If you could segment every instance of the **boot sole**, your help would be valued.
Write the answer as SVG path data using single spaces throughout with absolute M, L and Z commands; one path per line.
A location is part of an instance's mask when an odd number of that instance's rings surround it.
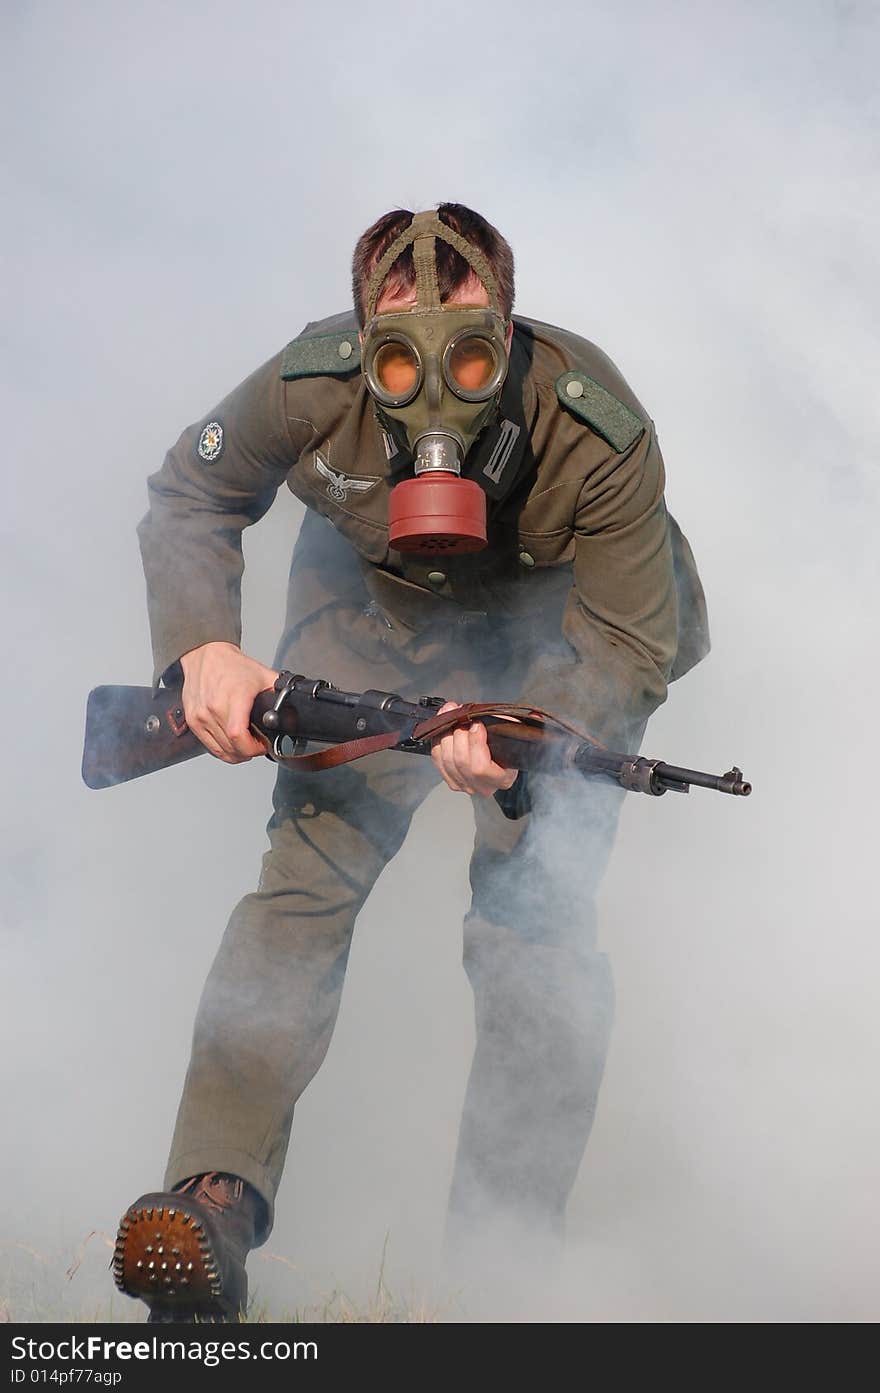
M 221 1265 L 202 1215 L 183 1200 L 174 1204 L 151 1204 L 146 1196 L 126 1212 L 119 1226 L 112 1265 L 116 1285 L 121 1292 L 145 1301 L 150 1308 L 150 1321 L 237 1321 L 246 1301 L 246 1277 L 243 1270 L 238 1281 L 228 1275 L 224 1278 Z

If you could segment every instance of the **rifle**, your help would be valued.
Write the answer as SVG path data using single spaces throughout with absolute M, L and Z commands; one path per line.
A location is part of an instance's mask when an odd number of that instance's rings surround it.
M 719 776 L 609 750 L 553 714 L 532 706 L 500 703 L 467 704 L 438 716 L 443 697 L 423 696 L 414 703 L 384 691 L 343 692 L 327 681 L 281 671 L 273 687 L 257 695 L 251 713 L 251 730 L 265 741 L 267 757 L 294 770 L 325 769 L 387 748 L 426 756 L 439 736 L 478 719 L 485 725 L 491 757 L 503 767 L 557 774 L 568 772 L 615 782 L 627 790 L 659 796 L 670 790 L 686 794 L 693 785 L 739 796 L 748 796 L 752 789 L 736 766 Z M 100 685 L 88 696 L 82 777 L 92 790 L 115 785 L 196 757 L 206 749 L 185 723 L 181 688 L 173 686 L 155 692 L 150 688 Z M 315 753 L 301 753 L 312 742 L 330 747 Z

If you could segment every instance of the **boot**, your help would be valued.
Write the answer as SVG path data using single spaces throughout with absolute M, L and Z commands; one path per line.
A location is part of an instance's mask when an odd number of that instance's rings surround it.
M 145 1194 L 131 1206 L 121 1220 L 113 1258 L 114 1281 L 121 1292 L 145 1301 L 151 1310 L 147 1322 L 234 1322 L 243 1318 L 247 1302 L 246 1255 L 255 1242 L 256 1225 L 264 1205 L 256 1191 L 237 1176 L 223 1173 L 209 1173 L 192 1177 L 170 1192 Z

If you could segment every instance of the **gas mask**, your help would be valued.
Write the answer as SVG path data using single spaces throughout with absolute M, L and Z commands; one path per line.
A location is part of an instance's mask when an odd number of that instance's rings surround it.
M 399 551 L 446 554 L 481 550 L 486 544 L 486 495 L 477 483 L 460 477 L 464 459 L 484 427 L 494 419 L 508 368 L 506 325 L 500 313 L 495 279 L 483 253 L 429 212 L 416 215 L 410 227 L 390 246 L 373 271 L 368 290 L 367 321 L 363 336 L 362 369 L 380 423 L 394 436 L 404 435 L 413 458 L 414 478 L 401 481 L 392 490 L 389 507 L 390 544 Z M 440 237 L 463 256 L 488 291 L 491 308 L 442 307 L 439 299 L 434 238 Z M 394 262 L 412 242 L 416 274 L 416 306 L 410 311 L 375 314 L 380 287 Z

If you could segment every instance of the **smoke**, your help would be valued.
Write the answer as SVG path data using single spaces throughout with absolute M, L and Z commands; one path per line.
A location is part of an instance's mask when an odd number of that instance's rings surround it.
M 257 882 L 272 776 L 262 760 L 234 770 L 206 758 L 102 793 L 84 789 L 79 776 L 86 691 L 102 682 L 146 685 L 152 668 L 135 525 L 146 509 L 144 482 L 177 434 L 304 325 L 347 305 L 349 252 L 359 231 L 387 208 L 454 198 L 479 208 L 511 238 L 518 263 L 517 310 L 580 331 L 611 354 L 656 422 L 667 466 L 669 505 L 692 544 L 707 594 L 714 650 L 649 722 L 643 753 L 718 772 L 737 761 L 756 789 L 748 802 L 702 793 L 627 800 L 599 898 L 597 946 L 613 967 L 616 1013 L 594 1127 L 568 1210 L 566 1246 L 555 1277 L 493 1282 L 478 1303 L 441 1266 L 445 1207 L 474 1039 L 473 999 L 460 963 L 473 825 L 465 801 L 443 788 L 430 795 L 359 917 L 329 1055 L 299 1105 L 271 1243 L 251 1260 L 251 1285 L 275 1314 L 316 1303 L 339 1284 L 359 1299 L 374 1288 L 384 1248 L 387 1285 L 454 1319 L 847 1321 L 876 1319 L 877 1259 L 871 1224 L 880 1135 L 866 1096 L 877 1070 L 877 933 L 870 709 L 876 685 L 877 325 L 876 10 L 864 4 L 713 7 L 628 4 L 610 13 L 565 5 L 538 19 L 527 7 L 447 8 L 415 29 L 400 5 L 376 19 L 350 4 L 327 22 L 303 8 L 217 6 L 4 10 L 6 318 L 5 381 L 8 801 L 3 814 L 4 899 L 2 1296 L 17 1319 L 74 1318 L 111 1301 L 104 1243 L 129 1201 L 161 1179 L 203 980 L 232 905 Z M 245 647 L 270 656 L 283 623 L 287 565 L 303 512 L 284 492 L 246 540 Z M 433 52 L 445 75 L 441 113 L 423 69 Z M 468 49 L 461 78 L 449 72 L 450 34 Z M 140 1310 L 115 1298 L 113 1315 L 140 1319 Z

